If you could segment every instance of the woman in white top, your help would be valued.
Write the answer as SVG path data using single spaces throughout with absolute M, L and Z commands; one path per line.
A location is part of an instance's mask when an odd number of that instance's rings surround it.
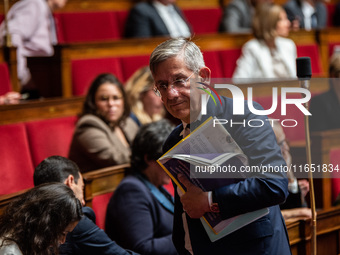
M 296 77 L 296 47 L 293 41 L 282 37 L 286 37 L 289 35 L 290 23 L 284 10 L 280 5 L 262 4 L 257 8 L 253 21 L 253 31 L 255 38 L 247 42 L 242 49 L 242 55 L 237 61 L 237 66 L 232 78 L 235 79 L 244 78 L 248 80 L 252 78 L 255 83 L 257 78 L 291 78 Z M 240 79 L 239 82 L 243 81 Z
M 23 194 L 10 204 L 7 207 L 5 211 L 0 217 L 0 255 L 47 255 L 58 254 L 58 249 L 59 245 L 65 242 L 67 233 L 71 232 L 80 220 L 82 215 L 82 207 L 80 201 L 75 197 L 74 193 L 69 187 L 62 183 L 51 183 L 35 187 Z

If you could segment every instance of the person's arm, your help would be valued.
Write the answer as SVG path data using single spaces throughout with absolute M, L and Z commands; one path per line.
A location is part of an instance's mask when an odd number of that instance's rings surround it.
M 150 26 L 150 22 L 148 16 L 143 9 L 134 7 L 136 8 L 131 9 L 126 22 L 125 25 L 125 37 L 153 37 L 152 32 Z
M 70 233 L 65 244 L 61 245 L 60 250 L 60 254 L 87 254 L 91 255 L 93 254 L 110 255 L 114 254 L 117 255 L 127 255 L 132 254 L 137 255 L 134 252 L 126 250 L 121 247 L 115 242 L 110 239 L 105 232 L 101 229 L 89 218 L 87 216 L 90 212 L 90 215 L 94 214 L 92 209 L 84 208 L 89 210 L 88 212 L 84 212 L 84 215 L 82 219 L 78 224 L 74 230 Z
M 155 237 L 155 229 L 160 227 L 156 218 L 158 217 L 157 213 L 152 206 L 150 198 L 151 194 L 147 195 L 146 191 L 134 184 L 128 183 L 124 183 L 124 185 L 120 186 L 116 191 L 113 198 L 115 203 L 110 203 L 107 212 L 107 218 L 115 219 L 115 226 L 110 226 L 106 225 L 106 230 L 110 227 L 115 228 L 115 232 L 119 235 L 121 240 L 123 239 L 126 247 L 131 247 L 130 249 L 145 255 L 166 255 L 177 254 L 174 246 L 172 242 L 172 232 L 164 236 Z

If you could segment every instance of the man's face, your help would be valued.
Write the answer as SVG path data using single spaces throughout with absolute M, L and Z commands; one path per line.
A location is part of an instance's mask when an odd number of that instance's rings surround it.
M 201 91 L 194 86 L 195 82 L 188 80 L 185 87 L 181 89 L 177 89 L 176 87 L 169 85 L 178 80 L 185 80 L 190 77 L 193 79 L 198 77 L 195 73 L 186 67 L 182 54 L 175 57 L 168 59 L 162 62 L 157 66 L 153 75 L 156 84 L 163 84 L 167 85 L 167 89 L 161 94 L 161 98 L 166 108 L 171 115 L 187 123 L 190 123 L 190 112 L 194 120 L 198 115 L 201 108 Z
M 75 195 L 79 200 L 83 206 L 85 205 L 84 196 L 84 185 L 83 178 L 80 172 L 79 175 L 79 179 L 77 180 L 77 184 L 74 180 L 70 185 L 70 187 L 73 191 Z

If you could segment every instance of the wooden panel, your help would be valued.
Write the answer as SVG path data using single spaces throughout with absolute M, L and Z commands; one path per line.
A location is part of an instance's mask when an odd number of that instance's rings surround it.
M 85 173 L 83 175 L 85 187 L 85 201 L 87 206 L 91 206 L 93 197 L 99 195 L 107 193 L 112 192 L 116 189 L 120 182 L 124 177 L 126 168 L 130 167 L 129 163 L 128 164 L 120 165 L 101 169 Z
M 22 194 L 29 190 L 30 189 L 26 189 L 13 193 L 4 195 L 0 195 L 0 215 L 2 214 L 8 204 L 16 198 Z
M 76 116 L 81 112 L 84 99 L 84 97 L 72 97 L 74 98 L 62 99 L 62 98 L 25 101 L 17 105 L 4 105 L 0 106 L 0 125 L 34 120 L 38 120 L 52 118 L 72 116 Z

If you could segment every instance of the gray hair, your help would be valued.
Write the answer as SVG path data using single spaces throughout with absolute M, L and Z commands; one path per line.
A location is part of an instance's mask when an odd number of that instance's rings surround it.
M 151 72 L 155 74 L 155 70 L 160 63 L 170 58 L 175 57 L 182 54 L 187 68 L 196 73 L 202 68 L 206 66 L 205 65 L 202 53 L 198 46 L 193 42 L 184 38 L 174 38 L 166 41 L 157 46 L 152 53 L 150 57 L 150 61 L 149 63 Z

